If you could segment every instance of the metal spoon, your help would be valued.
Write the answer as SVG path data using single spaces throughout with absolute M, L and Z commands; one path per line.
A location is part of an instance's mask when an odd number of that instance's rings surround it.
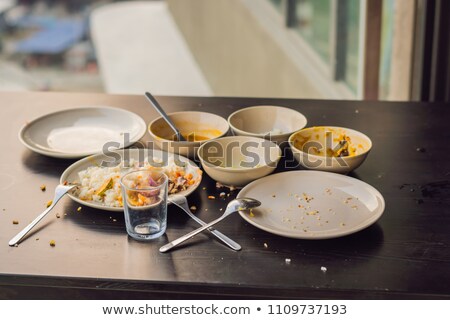
M 51 205 L 43 212 L 38 216 L 27 226 L 14 237 L 9 241 L 9 246 L 13 246 L 20 242 L 25 235 L 38 223 L 51 211 L 56 204 L 67 192 L 76 187 L 76 185 L 58 185 L 55 190 L 55 195 Z
M 152 105 L 164 119 L 172 129 L 175 133 L 177 138 L 177 141 L 186 141 L 186 140 L 181 134 L 169 117 L 157 101 L 149 92 L 145 92 L 145 95 Z
M 224 219 L 232 213 L 242 210 L 246 210 L 260 206 L 261 202 L 255 199 L 249 198 L 239 198 L 241 199 L 236 199 L 232 201 L 228 204 L 226 209 L 222 216 L 203 226 L 165 245 L 158 250 L 163 253 L 168 251 L 180 244 L 191 238 L 197 234 L 209 228 Z
M 202 226 L 207 225 L 204 221 L 200 219 L 191 212 L 189 208 L 187 200 L 185 196 L 175 194 L 169 197 L 169 201 L 184 211 L 195 221 Z M 232 249 L 236 251 L 241 250 L 241 246 L 237 243 L 228 237 L 217 230 L 211 229 L 207 229 L 220 240 Z

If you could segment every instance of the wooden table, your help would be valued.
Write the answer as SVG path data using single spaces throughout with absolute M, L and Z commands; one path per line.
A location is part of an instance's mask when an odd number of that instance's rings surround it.
M 376 224 L 363 231 L 339 239 L 316 241 L 295 240 L 269 234 L 248 224 L 236 214 L 223 222 L 218 228 L 242 245 L 243 251 L 233 252 L 205 233 L 196 237 L 182 249 L 160 255 L 158 247 L 197 227 L 183 213 L 170 206 L 167 235 L 154 242 L 144 243 L 133 241 L 126 234 L 122 214 L 99 211 L 85 207 L 77 213 L 78 205 L 68 198 L 62 200 L 26 241 L 16 247 L 8 247 L 8 241 L 41 211 L 52 197 L 60 175 L 73 161 L 53 159 L 33 153 L 20 144 L 16 134 L 26 121 L 57 110 L 83 105 L 110 105 L 134 111 L 148 122 L 157 116 L 142 96 L 51 93 L 0 93 L 0 131 L 3 140 L 0 165 L 0 298 L 134 298 L 320 298 L 450 298 L 450 134 L 448 128 L 450 117 L 450 105 L 440 104 L 296 100 L 244 98 L 204 98 L 160 97 L 160 102 L 169 110 L 199 110 L 212 112 L 225 116 L 242 107 L 259 104 L 285 105 L 301 111 L 308 119 L 309 125 L 332 125 L 349 127 L 366 133 L 373 141 L 373 149 L 365 163 L 351 175 L 374 186 L 385 196 L 386 212 Z M 219 195 L 214 182 L 205 175 L 201 186 L 188 200 L 198 207 L 198 215 L 205 220 L 212 220 L 227 203 L 223 199 L 209 200 L 208 195 Z M 57 242 L 55 248 L 48 245 L 51 238 Z M 41 183 L 47 186 L 47 192 L 40 191 Z M 147 133 L 142 141 L 150 141 Z M 291 263 L 286 265 L 285 258 L 291 259 Z M 320 271 L 323 265 L 328 272 Z

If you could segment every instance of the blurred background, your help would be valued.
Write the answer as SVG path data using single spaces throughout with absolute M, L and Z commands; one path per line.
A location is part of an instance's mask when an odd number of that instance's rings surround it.
M 36 0 L 0 0 L 0 91 L 56 91 L 101 92 L 125 94 L 141 94 L 147 90 L 157 95 L 281 97 L 290 98 L 437 101 L 450 101 L 450 1 L 444 0 L 172 0 L 138 1 Z

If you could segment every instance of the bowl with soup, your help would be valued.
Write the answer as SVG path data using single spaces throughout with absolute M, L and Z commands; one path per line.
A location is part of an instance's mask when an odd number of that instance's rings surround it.
M 214 114 L 205 112 L 189 111 L 179 112 L 169 113 L 168 115 L 180 132 L 186 141 L 178 141 L 174 132 L 162 117 L 157 118 L 148 125 L 148 130 L 156 145 L 162 150 L 181 155 L 193 158 L 201 144 L 211 140 L 219 138 L 227 135 L 229 128 L 228 122 L 223 118 Z
M 304 167 L 308 169 L 326 171 L 345 174 L 356 169 L 363 163 L 372 147 L 372 143 L 369 137 L 362 133 L 355 130 L 341 127 L 320 126 L 314 127 L 306 128 L 296 132 L 289 137 L 289 143 L 295 159 Z

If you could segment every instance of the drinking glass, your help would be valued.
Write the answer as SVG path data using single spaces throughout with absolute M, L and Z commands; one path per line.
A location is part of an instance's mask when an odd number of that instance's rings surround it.
M 137 170 L 129 173 L 123 176 L 120 181 L 121 185 L 124 211 L 127 233 L 133 238 L 137 240 L 149 240 L 157 238 L 164 234 L 167 226 L 167 217 L 168 177 L 162 172 L 155 170 Z

